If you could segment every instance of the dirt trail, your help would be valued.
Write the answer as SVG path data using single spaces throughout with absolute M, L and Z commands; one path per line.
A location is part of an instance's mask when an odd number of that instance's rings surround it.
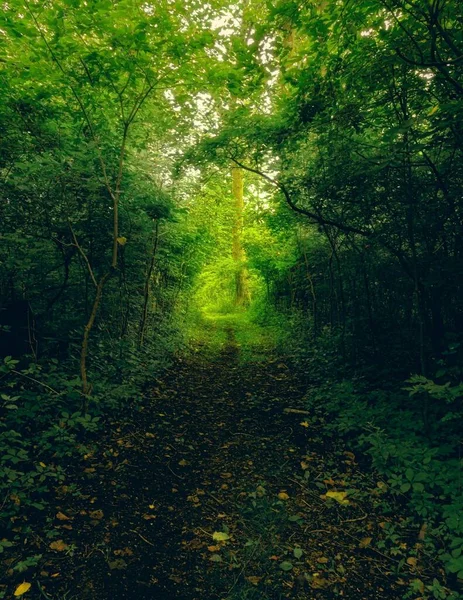
M 145 402 L 131 414 L 121 419 L 101 442 L 101 453 L 88 459 L 88 470 L 79 489 L 82 495 L 70 506 L 63 500 L 63 511 L 73 516 L 72 529 L 61 533 L 67 543 L 75 543 L 73 556 L 63 557 L 61 582 L 48 582 L 43 591 L 52 598 L 115 600 L 187 600 L 310 598 L 401 598 L 391 575 L 391 562 L 365 548 L 359 548 L 359 538 L 375 535 L 378 525 L 371 504 L 342 506 L 319 497 L 337 481 L 322 483 L 328 470 L 341 479 L 356 470 L 355 458 L 348 458 L 320 433 L 300 413 L 284 413 L 284 407 L 303 409 L 303 384 L 287 363 L 276 359 L 261 363 L 239 364 L 239 350 L 230 331 L 228 345 L 212 363 L 201 357 L 179 360 L 165 377 L 154 383 Z M 226 533 L 227 541 L 214 541 L 213 532 Z M 307 468 L 312 477 L 303 478 Z M 293 554 L 298 546 L 303 555 Z

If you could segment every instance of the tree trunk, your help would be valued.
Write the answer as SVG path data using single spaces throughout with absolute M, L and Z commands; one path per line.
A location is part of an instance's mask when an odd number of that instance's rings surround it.
M 242 169 L 236 166 L 232 166 L 232 191 L 234 202 L 234 220 L 232 232 L 232 255 L 235 265 L 235 288 L 234 301 L 236 306 L 243 306 L 249 304 L 250 296 L 245 265 L 245 254 L 242 245 L 243 211 L 244 213 L 243 174 Z

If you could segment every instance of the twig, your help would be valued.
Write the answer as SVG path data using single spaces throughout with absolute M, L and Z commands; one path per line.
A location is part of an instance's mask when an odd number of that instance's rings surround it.
M 366 549 L 370 550 L 383 557 L 397 564 L 401 561 L 399 561 L 381 552 L 370 546 L 369 545 Z M 354 536 L 352 535 L 348 532 L 344 530 L 342 530 L 342 532 L 358 543 L 362 542 Z
M 238 582 L 239 579 L 254 556 L 256 552 L 260 542 L 262 536 L 259 536 L 259 538 L 256 543 L 254 548 L 249 558 L 244 564 L 241 570 L 237 576 L 233 584 L 227 593 L 227 597 L 228 597 L 235 587 Z
M 94 285 L 97 289 L 98 285 L 94 273 L 87 256 L 80 245 L 73 229 L 71 223 L 69 223 L 69 227 L 74 241 L 74 245 L 77 249 L 81 255 L 85 262 L 90 276 Z
M 360 521 L 365 519 L 369 516 L 368 515 L 366 512 L 362 517 L 360 517 L 352 519 L 345 520 L 340 522 L 341 525 L 346 523 L 350 523 Z
M 219 505 L 223 505 L 225 503 L 219 499 L 211 493 L 210 492 L 206 492 L 207 494 L 208 495 L 218 503 Z
M 172 474 L 176 477 L 181 480 L 184 480 L 185 478 L 177 474 L 170 468 L 169 464 L 166 464 L 167 467 Z
M 52 392 L 57 395 L 60 395 L 60 393 L 46 384 L 21 372 L 11 368 L 10 372 L 14 373 L 20 376 L 30 380 L 44 387 Z
M 37 585 L 40 592 L 46 600 L 52 600 L 52 598 L 45 593 L 39 581 L 37 579 Z
M 139 533 L 138 531 L 134 530 L 129 530 L 132 532 L 136 534 L 145 542 L 151 546 L 155 547 L 155 545 L 144 537 L 144 536 Z

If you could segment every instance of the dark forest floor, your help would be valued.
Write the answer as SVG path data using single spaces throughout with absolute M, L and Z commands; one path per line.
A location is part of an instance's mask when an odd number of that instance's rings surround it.
M 320 423 L 304 413 L 304 378 L 283 359 L 270 358 L 263 362 L 241 362 L 231 330 L 229 343 L 213 361 L 201 354 L 179 360 L 162 379 L 154 381 L 141 405 L 119 419 L 102 435 L 97 453 L 88 457 L 76 477 L 78 494 L 59 488 L 54 511 L 55 546 L 34 534 L 35 551 L 44 555 L 39 571 L 25 578 L 34 583 L 26 598 L 123 600 L 128 599 L 212 600 L 217 599 L 344 598 L 360 600 L 403 598 L 410 580 L 417 577 L 415 559 L 407 560 L 408 549 L 416 545 L 416 538 L 394 549 L 387 533 L 390 525 L 401 520 L 380 501 L 382 483 L 358 464 L 358 459 L 341 440 L 329 438 Z

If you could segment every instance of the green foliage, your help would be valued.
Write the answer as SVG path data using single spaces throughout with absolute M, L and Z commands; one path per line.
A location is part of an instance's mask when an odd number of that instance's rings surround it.
M 459 478 L 461 462 L 458 452 L 460 442 L 459 427 L 447 416 L 453 407 L 446 404 L 461 396 L 461 386 L 439 385 L 420 376 L 414 376 L 408 380 L 412 385 L 406 388 L 411 394 L 409 399 L 398 391 L 370 390 L 360 381 L 333 382 L 311 391 L 307 398 L 308 406 L 317 413 L 326 428 L 348 437 L 351 443 L 370 456 L 372 465 L 380 478 L 384 479 L 391 494 L 407 502 L 412 519 L 418 529 L 424 521 L 435 538 L 427 538 L 427 552 L 438 553 L 447 573 L 451 574 L 461 571 L 461 537 L 462 533 L 461 512 L 463 508 Z M 423 423 L 421 403 L 416 394 L 425 392 L 433 401 L 433 427 L 429 432 Z M 434 543 L 433 539 L 440 539 L 444 546 Z M 387 495 L 382 501 L 387 509 Z M 448 598 L 446 594 L 434 597 Z

